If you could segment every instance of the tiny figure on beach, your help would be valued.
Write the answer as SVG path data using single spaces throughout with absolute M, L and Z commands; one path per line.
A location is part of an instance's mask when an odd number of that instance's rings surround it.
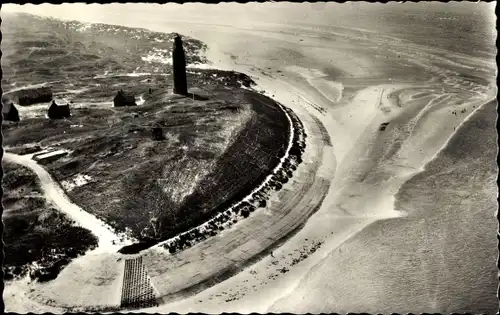
M 271 257 L 275 258 L 274 257 L 274 255 L 272 251 L 271 252 Z

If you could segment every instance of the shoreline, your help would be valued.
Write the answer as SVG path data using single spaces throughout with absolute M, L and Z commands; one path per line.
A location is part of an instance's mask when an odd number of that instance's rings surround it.
M 265 200 L 269 200 L 272 195 L 269 195 L 270 190 L 274 192 L 273 187 L 269 187 L 270 183 L 275 180 L 278 175 L 285 169 L 285 162 L 289 172 L 290 171 L 295 172 L 289 168 L 290 164 L 290 150 L 297 145 L 303 142 L 306 136 L 305 131 L 300 120 L 291 109 L 271 99 L 283 112 L 286 116 L 289 123 L 290 133 L 287 149 L 284 156 L 281 158 L 279 163 L 265 179 L 260 185 L 253 189 L 251 194 L 247 195 L 244 199 L 231 207 L 232 208 L 244 202 L 248 202 L 255 195 L 260 194 L 265 196 Z M 14 158 L 18 156 L 29 159 L 33 154 L 37 154 L 37 152 L 21 155 L 5 152 L 13 158 L 13 163 L 24 165 L 25 164 Z M 260 255 L 255 256 L 251 261 L 259 260 L 261 256 L 267 255 L 270 249 L 269 248 L 265 248 Z M 93 253 L 97 254 L 101 252 L 96 249 L 90 251 L 81 257 L 72 260 L 72 262 L 77 261 L 78 259 Z M 299 228 L 301 227 L 291 230 L 292 235 L 296 233 Z M 36 161 L 32 162 L 45 170 L 43 166 L 39 165 Z M 284 242 L 284 240 L 279 239 L 278 245 Z M 256 93 L 261 95 L 257 90 L 251 89 Z M 165 244 L 165 241 L 157 245 L 159 246 Z M 49 307 L 55 307 L 55 305 L 46 305 Z M 271 248 L 277 247 L 276 245 L 272 245 Z M 288 234 L 283 238 L 289 238 Z M 23 279 L 17 279 L 14 281 L 20 281 Z M 189 233 L 191 230 L 184 233 Z M 265 193 L 261 191 L 266 190 Z M 103 251 L 102 254 L 106 254 Z M 37 175 L 39 177 L 38 172 Z
M 349 239 L 355 235 L 356 235 L 361 231 L 367 228 L 368 226 L 377 221 L 394 218 L 391 216 L 381 216 L 372 222 L 368 222 L 361 228 L 355 233 L 353 233 L 350 237 L 336 245 L 332 245 L 333 247 L 327 246 L 331 248 L 323 253 L 327 253 L 333 250 L 343 243 L 348 239 Z M 255 71 L 251 77 L 258 77 L 258 78 L 262 77 L 259 73 L 255 73 L 258 71 Z M 267 86 L 262 88 L 264 89 L 264 90 L 269 93 L 271 91 Z M 240 70 L 238 67 L 237 71 L 241 71 L 247 73 L 252 74 L 252 71 L 249 72 L 244 70 Z M 265 80 L 269 81 L 271 78 L 266 77 Z M 230 309 L 223 308 L 224 311 L 228 311 Z M 487 103 L 488 103 L 488 101 L 484 101 L 483 105 Z M 390 203 L 394 206 L 394 200 Z M 255 81 L 260 85 L 258 80 Z M 428 160 L 425 164 L 429 164 Z M 364 218 L 368 219 L 371 217 L 366 217 Z M 399 216 L 394 216 L 395 219 Z M 441 152 L 442 148 L 438 150 Z M 421 172 L 419 171 L 418 170 L 417 174 Z M 445 147 L 446 145 L 447 141 L 444 145 Z M 409 179 L 407 179 L 403 182 L 405 182 Z M 290 289 L 291 292 L 294 289 Z M 262 310 L 265 311 L 270 311 L 268 310 Z M 395 193 L 393 197 L 396 196 Z M 304 275 L 302 276 L 305 276 L 305 272 Z M 482 108 L 482 106 L 479 107 Z M 311 111 L 314 112 L 314 110 Z M 231 311 L 233 311 L 232 308 Z M 463 124 L 462 122 L 461 125 Z
M 460 198 L 460 187 L 467 176 L 462 172 L 469 164 L 459 166 L 455 169 L 448 161 L 454 156 L 447 151 L 459 151 L 462 156 L 466 154 L 467 142 L 476 140 L 481 137 L 481 127 L 477 121 L 484 122 L 486 107 L 491 116 L 496 100 L 489 100 L 461 126 L 459 134 L 454 134 L 454 144 L 449 143 L 433 160 L 426 164 L 425 175 L 417 179 L 409 179 L 403 188 L 403 202 L 412 212 L 406 218 L 378 221 L 366 227 L 358 236 L 351 239 L 338 250 L 328 253 L 315 268 L 309 271 L 293 294 L 286 294 L 265 311 L 272 312 L 303 312 L 307 310 L 314 313 L 327 312 L 332 308 L 342 312 L 347 310 L 355 312 L 365 311 L 374 312 L 385 312 L 394 310 L 399 313 L 411 311 L 415 313 L 462 312 L 471 312 L 480 305 L 482 309 L 488 309 L 488 304 L 484 305 L 479 302 L 447 299 L 442 294 L 454 286 L 457 276 L 475 286 L 475 298 L 494 301 L 496 274 L 494 264 L 484 263 L 484 257 L 494 258 L 493 247 L 484 248 L 474 252 L 481 243 L 490 242 L 487 235 L 474 230 L 493 227 L 488 222 L 494 214 L 496 203 L 493 199 L 483 204 L 481 199 L 492 192 L 481 192 L 477 198 L 472 191 L 470 196 L 479 202 L 478 207 L 470 209 L 462 200 L 453 202 L 448 196 L 448 205 L 443 204 L 441 200 L 433 200 L 436 204 L 435 209 L 428 207 L 419 207 L 419 203 L 410 201 L 423 190 L 428 191 L 443 181 L 453 183 L 452 187 L 435 193 Z M 438 242 L 432 241 L 441 238 L 444 233 L 448 247 L 444 253 L 447 261 L 453 261 L 455 255 L 477 256 L 472 262 L 466 264 L 470 267 L 481 261 L 480 270 L 472 272 L 468 269 L 459 269 L 459 275 L 451 274 L 435 264 L 443 263 L 439 255 L 441 249 Z M 338 269 L 323 282 L 325 292 L 329 292 L 330 296 L 323 294 L 317 297 L 310 297 L 312 301 L 323 298 L 327 300 L 326 305 L 314 305 L 310 300 L 301 305 L 295 301 L 306 300 L 311 287 L 328 268 Z M 409 283 L 420 282 L 413 292 L 412 285 L 407 283 L 394 289 L 405 291 L 400 298 L 386 306 L 379 302 L 384 298 L 394 294 L 393 288 L 401 277 L 405 277 Z M 348 281 L 354 277 L 363 277 L 363 286 L 358 289 Z M 465 143 L 458 139 L 470 130 L 475 130 L 473 140 L 467 139 Z M 394 253 L 394 264 L 389 269 L 384 266 L 384 259 Z M 462 173 L 462 180 L 456 182 L 444 178 L 453 174 Z M 359 263 L 354 262 L 352 267 L 342 265 L 358 256 L 362 252 Z M 494 188 L 493 182 L 482 182 L 468 179 L 469 183 L 473 182 Z M 457 289 L 457 294 L 464 297 L 468 295 L 467 287 Z M 421 284 L 430 293 L 414 296 L 419 290 Z M 366 300 L 361 301 L 351 300 L 358 294 L 366 295 Z M 473 237 L 467 249 L 463 249 L 463 240 Z M 436 173 L 444 165 L 452 172 Z M 466 230 L 467 234 L 460 235 L 455 224 Z M 476 277 L 489 284 L 483 290 Z M 392 244 L 389 240 L 401 236 L 400 240 Z M 491 135 L 493 122 L 485 131 Z M 379 285 L 376 290 L 371 291 L 372 285 Z M 458 145 L 462 149 L 450 149 Z M 442 179 L 430 178 L 436 175 Z M 405 302 L 411 298 L 409 306 Z M 477 217 L 479 222 L 473 222 Z M 459 238 L 455 240 L 451 235 Z

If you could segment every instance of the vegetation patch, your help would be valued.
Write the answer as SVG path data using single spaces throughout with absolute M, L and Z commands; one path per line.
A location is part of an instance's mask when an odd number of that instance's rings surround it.
M 210 237 L 216 235 L 221 231 L 235 224 L 240 220 L 249 217 L 251 213 L 260 208 L 265 208 L 271 193 L 282 189 L 283 185 L 289 181 L 297 167 L 302 161 L 302 155 L 305 149 L 305 143 L 306 135 L 302 123 L 291 109 L 279 105 L 286 113 L 292 122 L 292 126 L 293 134 L 290 148 L 287 153 L 281 165 L 272 171 L 271 176 L 267 177 L 259 178 L 260 181 L 254 182 L 253 191 L 247 192 L 246 196 L 241 193 L 236 196 L 240 199 L 233 199 L 231 203 L 226 203 L 224 208 L 220 207 L 216 216 L 199 226 L 172 238 L 163 245 L 172 255 Z M 255 190 L 256 187 L 261 189 Z

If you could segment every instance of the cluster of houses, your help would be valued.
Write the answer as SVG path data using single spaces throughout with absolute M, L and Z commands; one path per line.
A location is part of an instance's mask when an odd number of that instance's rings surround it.
M 63 105 L 59 105 L 53 98 L 53 93 L 50 87 L 42 86 L 44 87 L 36 87 L 17 90 L 2 96 L 2 114 L 4 120 L 16 122 L 20 122 L 19 112 L 13 103 L 15 103 L 21 106 L 28 106 L 34 104 L 51 102 L 47 112 L 48 119 L 63 119 L 71 117 L 69 102 Z M 177 33 L 174 40 L 172 56 L 173 60 L 173 91 L 175 94 L 188 95 L 187 89 L 186 68 L 186 63 L 182 40 Z M 113 103 L 114 107 L 138 106 L 133 94 L 120 90 L 113 99 Z M 161 126 L 156 126 L 151 128 L 152 134 L 153 140 L 165 140 Z M 151 87 L 148 92 L 152 94 Z
M 46 102 L 52 102 L 48 109 L 47 114 L 48 118 L 53 119 L 59 119 L 68 118 L 71 116 L 70 112 L 69 103 L 62 105 L 57 104 L 55 100 L 52 97 L 52 92 L 49 88 L 43 87 L 45 88 L 25 89 L 16 91 L 13 98 L 16 100 L 18 105 L 24 106 Z M 14 104 L 12 98 L 6 97 L 2 97 L 2 109 L 3 119 L 7 121 L 18 122 L 20 121 L 19 111 Z
M 54 99 L 52 91 L 50 87 L 37 87 L 33 88 L 29 88 L 17 90 L 2 96 L 2 109 L 3 119 L 8 121 L 19 122 L 20 120 L 19 112 L 14 104 L 16 103 L 21 106 L 27 106 L 39 103 L 52 102 L 47 111 L 47 116 L 51 119 L 61 119 L 71 117 L 70 113 L 69 104 L 62 105 L 58 105 Z

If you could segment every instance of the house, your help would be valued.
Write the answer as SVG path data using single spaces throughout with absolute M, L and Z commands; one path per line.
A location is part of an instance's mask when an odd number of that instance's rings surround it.
M 115 97 L 113 101 L 114 103 L 114 107 L 132 106 L 136 106 L 135 97 L 133 94 L 128 94 L 126 93 L 122 90 L 120 90 Z
M 59 105 L 54 101 L 52 101 L 52 103 L 49 108 L 48 111 L 48 117 L 51 119 L 59 119 L 68 118 L 71 116 L 69 106 L 69 104 L 63 105 Z
M 50 102 L 53 98 L 53 94 L 50 87 L 37 87 L 35 88 L 23 89 L 13 92 L 12 93 L 12 98 L 18 102 L 16 103 L 22 106 L 26 106 L 38 103 Z
M 17 109 L 12 102 L 10 102 L 6 104 L 3 104 L 2 109 L 3 119 L 9 121 L 18 122 L 20 121 L 19 114 Z

